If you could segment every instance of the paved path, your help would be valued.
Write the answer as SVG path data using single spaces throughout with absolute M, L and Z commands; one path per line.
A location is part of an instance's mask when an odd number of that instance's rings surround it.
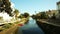
M 38 20 L 36 21 L 41 21 L 39 22 L 50 24 L 55 26 L 59 26 L 60 28 L 60 24 L 51 22 L 44 20 Z

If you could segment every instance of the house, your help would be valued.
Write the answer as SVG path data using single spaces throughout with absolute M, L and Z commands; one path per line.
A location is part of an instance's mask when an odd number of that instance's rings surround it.
M 46 16 L 47 14 L 50 19 L 53 15 L 53 14 L 57 15 L 58 13 L 58 11 L 56 10 L 50 10 L 46 11 Z
M 60 14 L 60 1 L 58 2 L 57 3 L 57 8 Z
M 60 19 L 60 0 L 58 3 L 57 1 L 57 5 L 58 15 L 55 17 L 58 19 Z

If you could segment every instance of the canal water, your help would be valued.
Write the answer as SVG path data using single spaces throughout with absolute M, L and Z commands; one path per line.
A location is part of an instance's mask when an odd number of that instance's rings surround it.
M 44 34 L 44 33 L 41 28 L 40 29 L 36 23 L 36 21 L 31 18 L 30 18 L 28 22 L 28 23 L 21 27 L 19 27 L 18 32 L 18 34 Z

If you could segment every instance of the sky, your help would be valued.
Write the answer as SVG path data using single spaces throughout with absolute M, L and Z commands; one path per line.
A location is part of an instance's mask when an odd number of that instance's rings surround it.
M 11 0 L 12 4 L 13 2 L 15 6 L 13 7 L 19 10 L 21 14 L 22 13 L 27 12 L 31 15 L 39 12 L 48 10 L 51 9 L 49 10 L 53 10 L 57 9 L 56 1 L 57 2 L 60 0 Z

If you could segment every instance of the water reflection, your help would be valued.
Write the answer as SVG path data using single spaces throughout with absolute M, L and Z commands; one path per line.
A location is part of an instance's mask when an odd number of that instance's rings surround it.
M 36 21 L 31 18 L 30 18 L 28 23 L 23 26 L 19 28 L 18 34 L 21 32 L 23 33 L 21 34 L 44 34 L 44 32 L 40 29 L 36 23 Z

